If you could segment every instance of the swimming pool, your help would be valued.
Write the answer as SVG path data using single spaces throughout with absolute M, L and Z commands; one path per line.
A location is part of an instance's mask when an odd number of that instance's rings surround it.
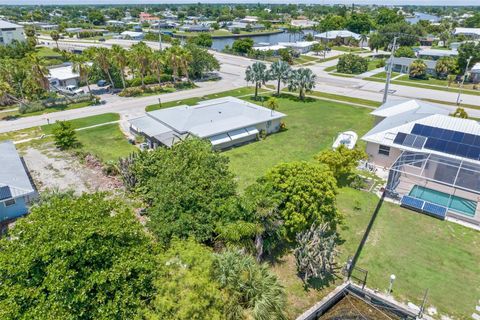
M 438 191 L 420 186 L 416 185 L 412 188 L 409 194 L 412 197 L 420 199 L 429 202 L 442 206 L 447 207 L 451 211 L 465 215 L 470 217 L 474 217 L 476 212 L 477 202 L 456 196 L 450 196 L 449 194 Z

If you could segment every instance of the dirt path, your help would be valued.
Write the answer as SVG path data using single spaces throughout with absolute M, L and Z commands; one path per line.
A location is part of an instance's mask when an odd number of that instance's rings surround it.
M 106 176 L 102 172 L 101 167 L 96 164 L 94 160 L 90 159 L 84 164 L 80 163 L 75 157 L 67 153 L 58 151 L 52 147 L 48 147 L 40 149 L 28 148 L 25 152 L 23 157 L 39 191 L 50 190 L 66 191 L 70 190 L 74 190 L 75 194 L 80 194 L 84 192 L 107 191 L 113 190 L 122 186 L 121 182 L 114 178 Z

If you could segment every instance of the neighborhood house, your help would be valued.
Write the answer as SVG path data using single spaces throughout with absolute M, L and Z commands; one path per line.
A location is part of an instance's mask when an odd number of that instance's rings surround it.
M 389 196 L 400 201 L 403 206 L 443 219 L 451 218 L 468 222 L 480 226 L 480 208 L 478 204 L 480 200 L 480 125 L 477 121 L 452 117 L 449 108 L 439 105 L 413 100 L 400 102 L 396 101 L 388 102 L 371 113 L 376 117 L 377 125 L 361 138 L 368 143 L 366 149 L 369 156 L 369 161 L 388 170 L 388 179 L 386 190 Z
M 130 128 L 133 133 L 143 135 L 146 139 L 149 147 L 154 148 L 160 146 L 168 147 L 191 136 L 209 139 L 215 149 L 224 149 L 256 140 L 258 135 L 262 132 L 268 134 L 280 131 L 281 121 L 286 115 L 233 97 L 227 97 L 200 102 L 193 106 L 184 105 L 148 112 L 145 116 L 130 120 Z
M 24 31 L 23 26 L 17 25 L 4 20 L 0 20 L 0 45 L 8 45 L 14 41 L 14 40 L 19 41 L 25 41 Z
M 27 204 L 37 197 L 37 193 L 29 177 L 27 169 L 23 161 L 20 157 L 12 141 L 4 141 L 0 143 L 0 223 L 14 219 L 26 214 L 28 211 Z
M 411 64 L 418 59 L 414 58 L 398 57 L 393 57 L 392 71 L 395 72 L 407 74 L 409 73 Z M 427 67 L 427 74 L 431 75 L 435 75 L 436 73 L 435 67 L 437 62 L 433 60 L 423 60 L 425 63 Z M 387 72 L 389 67 L 391 57 L 387 62 L 385 68 Z

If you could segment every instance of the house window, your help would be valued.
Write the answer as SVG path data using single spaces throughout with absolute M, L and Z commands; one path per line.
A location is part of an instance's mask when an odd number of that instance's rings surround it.
M 5 207 L 13 206 L 16 202 L 15 203 L 15 199 L 9 199 L 4 202 Z
M 390 151 L 390 147 L 382 145 L 381 146 L 380 144 L 378 153 L 382 155 L 389 156 Z

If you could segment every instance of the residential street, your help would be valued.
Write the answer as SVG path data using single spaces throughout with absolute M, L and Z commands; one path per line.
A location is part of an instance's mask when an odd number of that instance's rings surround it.
M 18 130 L 47 124 L 47 117 L 51 123 L 60 120 L 68 120 L 106 113 L 114 112 L 120 114 L 123 120 L 129 119 L 143 115 L 146 106 L 157 103 L 159 97 L 165 102 L 190 98 L 229 90 L 247 85 L 244 79 L 245 69 L 255 61 L 251 59 L 212 51 L 221 64 L 220 74 L 222 78 L 219 82 L 206 82 L 198 83 L 199 88 L 171 93 L 139 98 L 122 98 L 115 96 L 111 99 L 107 98 L 106 105 L 95 106 L 52 113 L 45 115 L 27 117 L 8 121 L 0 121 L 0 133 Z M 356 78 L 347 78 L 331 75 L 324 71 L 325 67 L 336 64 L 335 60 L 331 60 L 324 63 L 309 66 L 317 76 L 317 82 L 316 91 L 372 100 L 382 101 L 384 84 Z M 457 93 L 398 85 L 390 85 L 391 99 L 400 99 L 404 98 L 415 99 L 432 99 L 450 102 L 455 102 L 457 98 Z M 59 41 L 60 48 L 84 47 L 101 45 L 110 46 L 115 43 L 127 47 L 136 42 L 127 40 L 108 40 L 104 43 L 92 42 Z M 479 96 L 462 94 L 462 102 L 466 104 L 478 105 Z M 469 115 L 480 118 L 480 110 L 467 109 Z M 158 42 L 147 42 L 148 45 L 154 48 L 158 48 Z M 49 46 L 55 46 L 55 43 L 44 38 L 40 41 L 47 41 Z M 452 111 L 456 109 L 453 105 Z

